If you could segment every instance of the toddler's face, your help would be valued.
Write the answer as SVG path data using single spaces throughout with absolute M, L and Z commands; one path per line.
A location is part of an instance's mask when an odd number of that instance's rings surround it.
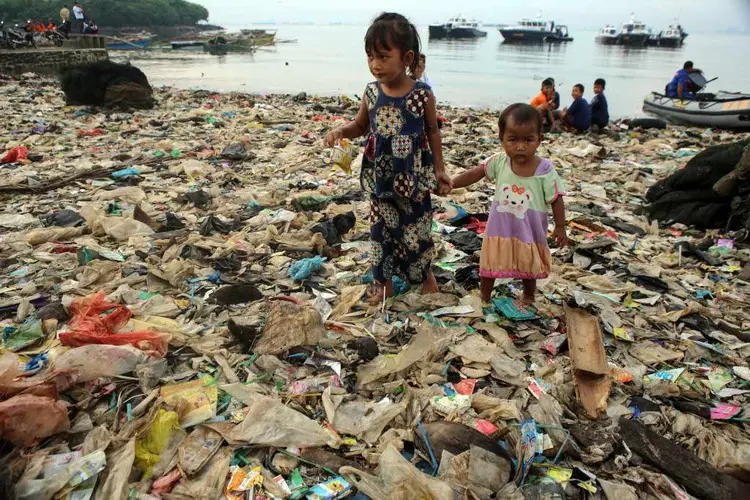
M 595 94 L 600 94 L 603 92 L 604 88 L 600 85 L 596 84 L 598 85 L 594 85 L 593 90 Z
M 582 97 L 582 93 L 579 87 L 573 87 L 572 92 L 571 90 L 571 95 L 573 99 L 578 99 L 578 98 Z
M 541 135 L 536 122 L 532 121 L 528 123 L 519 124 L 515 123 L 515 119 L 511 116 L 508 120 L 503 134 L 500 138 L 504 150 L 514 163 L 525 164 L 532 159 L 541 143 Z
M 425 70 L 425 60 L 421 58 L 420 57 L 418 65 L 414 72 L 414 76 L 418 79 L 422 78 L 423 75 Z

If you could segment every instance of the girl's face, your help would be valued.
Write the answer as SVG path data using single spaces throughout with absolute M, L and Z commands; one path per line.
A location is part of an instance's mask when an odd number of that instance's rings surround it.
M 532 160 L 537 150 L 541 143 L 541 135 L 534 121 L 522 124 L 516 124 L 514 118 L 510 116 L 507 122 L 503 133 L 500 138 L 504 150 L 514 163 L 522 165 L 526 164 Z
M 394 48 L 391 43 L 391 49 L 386 49 L 381 43 L 376 43 L 374 49 L 367 52 L 368 61 L 368 65 L 372 75 L 376 78 L 379 83 L 386 85 L 393 82 L 403 74 L 408 66 L 409 68 L 414 60 L 414 52 L 410 50 L 403 55 L 398 48 Z

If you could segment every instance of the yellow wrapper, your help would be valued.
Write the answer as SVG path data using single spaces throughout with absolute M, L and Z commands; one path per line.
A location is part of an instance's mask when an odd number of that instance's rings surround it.
M 342 171 L 348 175 L 351 175 L 351 165 L 354 159 L 355 153 L 354 147 L 349 140 L 344 139 L 332 149 L 331 158 L 331 162 L 339 167 Z

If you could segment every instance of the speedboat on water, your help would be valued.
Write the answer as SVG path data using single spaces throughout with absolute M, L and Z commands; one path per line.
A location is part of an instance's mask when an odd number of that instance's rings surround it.
M 645 46 L 651 34 L 645 24 L 631 17 L 630 21 L 622 25 L 618 38 L 618 44 L 628 46 L 642 47 Z
M 499 29 L 506 43 L 531 43 L 554 42 L 573 41 L 573 38 L 569 36 L 567 27 L 563 25 L 556 25 L 554 21 L 543 21 L 538 18 L 534 20 L 525 19 L 520 21 L 514 26 L 506 26 Z
M 677 97 L 669 97 L 662 93 L 653 92 L 644 99 L 643 111 L 649 114 L 657 116 L 673 123 L 722 129 L 739 129 L 750 130 L 750 94 L 720 91 L 715 94 L 699 92 L 709 83 L 700 73 L 692 73 L 689 78 L 699 90 L 695 95 L 695 99 L 681 99 Z
M 487 32 L 480 29 L 480 23 L 473 19 L 467 20 L 459 15 L 450 19 L 446 22 L 442 24 L 429 25 L 429 38 L 434 39 L 441 39 L 445 38 L 454 39 L 478 38 L 487 36 Z
M 596 38 L 596 42 L 603 45 L 614 45 L 618 43 L 618 35 L 617 28 L 612 25 L 607 25 L 600 30 L 598 35 Z
M 667 30 L 660 33 L 659 38 L 659 46 L 662 47 L 673 47 L 671 48 L 679 47 L 683 44 L 684 40 L 688 35 L 679 24 L 675 25 L 670 25 Z

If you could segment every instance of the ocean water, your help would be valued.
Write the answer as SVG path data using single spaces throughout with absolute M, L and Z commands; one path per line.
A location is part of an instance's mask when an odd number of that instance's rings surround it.
M 584 97 L 591 99 L 594 79 L 601 77 L 607 80 L 606 92 L 611 116 L 616 117 L 641 115 L 642 99 L 652 90 L 661 91 L 686 59 L 693 60 L 708 78 L 719 77 L 708 88 L 713 91 L 750 91 L 750 35 L 690 34 L 682 48 L 628 48 L 595 44 L 596 32 L 572 32 L 575 41 L 561 44 L 521 45 L 504 44 L 497 28 L 485 27 L 487 38 L 465 41 L 428 40 L 427 27 L 420 27 L 424 51 L 427 55 L 427 73 L 434 82 L 436 96 L 441 103 L 497 109 L 518 101 L 528 102 L 539 90 L 541 79 L 550 76 L 556 79 L 563 106 L 570 103 L 570 87 L 580 82 L 587 88 Z M 315 95 L 360 94 L 372 77 L 368 71 L 363 42 L 366 26 L 310 26 L 282 25 L 257 27 L 278 30 L 277 40 L 294 42 L 259 49 L 255 54 L 234 54 L 215 56 L 199 53 L 157 53 L 131 61 L 145 72 L 153 84 L 224 91 L 232 90 L 259 93 L 298 93 L 302 91 Z

